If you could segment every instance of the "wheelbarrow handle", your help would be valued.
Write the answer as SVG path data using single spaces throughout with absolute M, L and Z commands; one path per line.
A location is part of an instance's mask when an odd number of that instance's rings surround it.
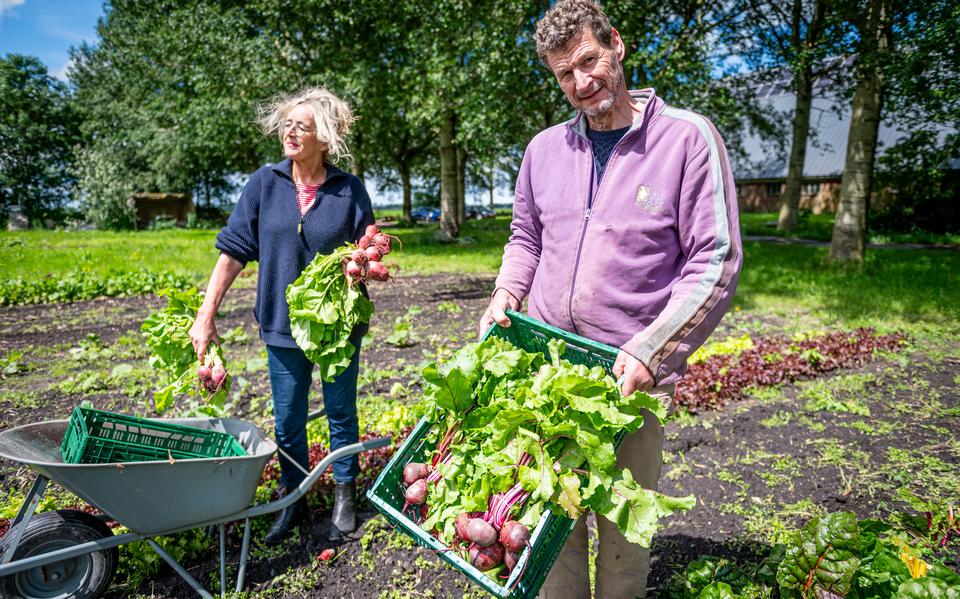
M 388 436 L 371 439 L 361 442 L 364 450 L 370 450 L 377 449 L 388 446 L 392 442 L 392 438 Z

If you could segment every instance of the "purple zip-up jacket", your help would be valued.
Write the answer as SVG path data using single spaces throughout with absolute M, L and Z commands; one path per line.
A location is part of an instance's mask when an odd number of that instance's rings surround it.
M 687 357 L 706 340 L 730 305 L 737 284 L 742 258 L 734 181 L 723 141 L 709 120 L 695 113 L 667 106 L 651 89 L 630 92 L 633 98 L 646 103 L 629 130 L 613 150 L 601 181 L 597 181 L 591 145 L 586 135 L 587 121 L 582 115 L 541 132 L 528 144 L 518 177 L 511 232 L 496 285 L 520 299 L 527 298 L 529 314 L 552 325 L 622 349 L 647 365 L 658 385 L 674 383 L 685 373 Z

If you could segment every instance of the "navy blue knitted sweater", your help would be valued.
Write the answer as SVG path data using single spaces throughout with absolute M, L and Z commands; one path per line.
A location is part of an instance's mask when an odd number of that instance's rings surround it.
M 286 287 L 296 279 L 317 253 L 329 253 L 344 243 L 358 240 L 374 219 L 371 201 L 362 183 L 357 177 L 328 164 L 326 180 L 317 192 L 317 199 L 302 218 L 302 231 L 297 232 L 301 221 L 295 186 L 291 176 L 291 161 L 287 159 L 277 164 L 263 166 L 252 175 L 226 225 L 217 236 L 216 248 L 244 263 L 259 261 L 258 285 L 254 313 L 260 327 L 260 337 L 269 345 L 293 348 L 297 346 L 290 333 L 289 311 L 285 296 Z
M 597 174 L 597 181 L 601 180 L 606 166 L 613 150 L 616 145 L 624 136 L 629 131 L 630 127 L 629 126 L 618 129 L 606 131 L 596 130 L 589 128 L 587 130 L 587 137 L 591 141 Z

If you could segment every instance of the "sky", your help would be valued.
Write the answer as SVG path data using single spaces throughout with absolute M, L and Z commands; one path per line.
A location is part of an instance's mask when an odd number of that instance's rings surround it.
M 36 56 L 46 65 L 50 75 L 66 81 L 70 46 L 79 46 L 80 42 L 95 43 L 97 20 L 103 13 L 103 0 L 0 0 L 0 56 L 12 53 Z

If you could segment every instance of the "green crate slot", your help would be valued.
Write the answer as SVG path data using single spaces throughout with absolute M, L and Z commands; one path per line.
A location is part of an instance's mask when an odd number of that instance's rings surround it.
M 72 413 L 60 450 L 64 463 L 77 464 L 95 464 L 176 459 L 217 458 L 243 456 L 247 453 L 235 438 L 225 433 L 92 409 L 77 406 Z
M 573 529 L 576 521 L 547 511 L 532 532 L 529 548 L 522 553 L 517 565 L 507 580 L 497 580 L 478 570 L 460 556 L 458 552 L 448 550 L 441 542 L 418 526 L 410 517 L 410 513 L 400 513 L 404 503 L 402 479 L 402 468 L 411 461 L 424 461 L 435 447 L 424 442 L 430 430 L 430 423 L 424 418 L 417 425 L 382 472 L 366 496 L 390 523 L 425 547 L 434 551 L 445 561 L 496 597 L 514 599 L 535 597 L 541 588 Z M 494 325 L 483 337 L 495 336 L 503 338 L 525 350 L 547 354 L 547 343 L 557 337 L 568 343 L 563 358 L 573 363 L 589 366 L 601 366 L 611 373 L 618 349 L 562 330 L 527 316 L 508 310 L 511 326 L 504 328 Z

